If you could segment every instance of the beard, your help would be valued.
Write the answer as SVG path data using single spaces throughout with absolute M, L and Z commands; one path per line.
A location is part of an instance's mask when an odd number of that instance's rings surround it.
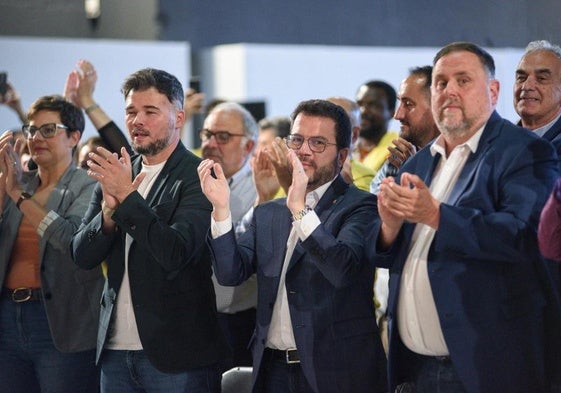
M 313 175 L 309 177 L 307 187 L 307 192 L 313 191 L 322 185 L 332 180 L 340 170 L 337 159 L 336 159 L 327 165 L 322 167 L 316 167 L 315 163 L 311 161 L 305 160 L 304 161 L 312 165 L 314 171 Z
M 462 107 L 460 118 L 456 115 L 450 116 L 444 113 L 444 110 L 440 110 L 435 117 L 436 122 L 438 127 L 442 134 L 449 136 L 453 138 L 462 138 L 466 136 L 470 131 L 473 125 L 473 121 L 468 118 L 465 113 L 464 109 Z M 444 107 L 449 103 L 445 103 Z
M 147 156 L 153 156 L 159 153 L 169 146 L 172 138 L 173 132 L 172 124 L 170 124 L 169 130 L 164 137 L 155 140 L 145 145 L 140 145 L 135 143 L 133 137 L 131 145 L 134 150 L 139 154 Z M 145 135 L 150 135 L 150 131 L 142 128 L 138 128 L 133 132 L 139 132 Z
M 372 126 L 365 128 L 361 128 L 360 131 L 359 136 L 369 141 L 379 141 L 386 131 L 383 127 L 373 126 Z

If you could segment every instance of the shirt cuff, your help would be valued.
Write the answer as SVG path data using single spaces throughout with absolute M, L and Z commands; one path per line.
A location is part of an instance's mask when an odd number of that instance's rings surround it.
M 312 210 L 305 214 L 301 220 L 297 220 L 293 222 L 294 227 L 301 241 L 306 240 L 312 233 L 321 223 L 319 218 L 314 210 Z
M 211 216 L 211 235 L 213 239 L 215 239 L 225 234 L 231 230 L 232 228 L 232 221 L 231 212 L 226 219 L 221 221 L 217 221 Z
M 52 210 L 50 210 L 47 214 L 41 221 L 38 226 L 37 230 L 38 236 L 43 237 L 45 232 L 51 223 L 55 221 L 59 216 L 57 213 Z

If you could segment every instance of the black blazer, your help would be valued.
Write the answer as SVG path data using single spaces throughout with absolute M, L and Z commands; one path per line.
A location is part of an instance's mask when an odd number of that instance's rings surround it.
M 108 266 L 108 276 L 101 303 L 101 311 L 97 347 L 97 362 L 100 358 L 110 324 L 114 304 L 118 295 L 124 272 L 125 235 L 129 234 L 134 239 L 129 252 L 129 277 L 132 300 L 139 334 L 144 351 L 154 366 L 162 372 L 172 373 L 213 364 L 225 355 L 226 346 L 216 319 L 215 296 L 211 279 L 211 267 L 204 239 L 209 227 L 211 206 L 201 190 L 196 170 L 200 160 L 190 152 L 180 143 L 169 158 L 145 200 L 138 192 L 131 193 L 115 211 L 113 218 L 117 224 L 116 233 L 105 236 L 101 230 L 101 186 L 97 186 L 80 230 L 75 234 L 72 244 L 75 262 L 82 268 L 91 269 L 105 260 Z M 133 159 L 133 177 L 139 173 L 141 168 L 141 157 L 136 155 Z

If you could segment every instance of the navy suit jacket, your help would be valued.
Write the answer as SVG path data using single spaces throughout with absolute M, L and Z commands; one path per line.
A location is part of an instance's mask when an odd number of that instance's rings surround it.
M 546 383 L 544 352 L 546 310 L 553 312 L 548 307 L 549 291 L 545 264 L 538 251 L 536 233 L 540 212 L 559 173 L 555 151 L 550 143 L 508 122 L 494 112 L 486 124 L 476 152 L 470 155 L 448 199 L 440 205 L 440 222 L 428 254 L 428 274 L 442 330 L 453 363 L 467 391 L 471 393 L 520 392 L 541 392 Z M 401 275 L 415 225 L 405 223 L 391 250 L 378 250 L 379 264 L 390 268 L 390 286 L 388 313 L 390 341 L 389 362 L 390 389 L 403 382 L 411 380 L 415 357 L 405 347 L 400 339 L 396 321 Z M 441 155 L 433 156 L 427 146 L 410 159 L 400 171 L 417 174 L 428 186 Z
M 347 185 L 341 177 L 337 177 L 314 209 L 322 222 L 304 242 L 298 241 L 286 273 L 286 286 L 292 325 L 303 372 L 314 391 L 324 393 L 376 392 L 387 391 L 385 357 L 381 344 L 375 318 L 373 299 L 374 266 L 371 247 L 365 241 L 367 233 L 378 229 L 379 223 L 375 196 Z M 291 226 L 291 214 L 286 205 L 286 198 L 281 198 L 256 207 L 251 226 L 236 242 L 233 231 L 209 241 L 216 276 L 222 285 L 238 285 L 257 272 L 258 290 L 257 322 L 252 344 L 254 363 L 254 391 L 259 391 L 258 378 L 286 251 L 287 241 Z
M 211 277 L 211 266 L 205 238 L 209 226 L 211 206 L 201 190 L 196 169 L 200 160 L 179 143 L 155 181 L 145 200 L 137 191 L 131 193 L 117 208 L 112 217 L 117 224 L 116 233 L 105 235 L 101 229 L 102 224 L 100 202 L 102 198 L 101 187 L 96 188 L 82 226 L 74 236 L 72 244 L 75 262 L 82 268 L 91 269 L 105 260 L 108 267 L 106 284 L 102 298 L 97 347 L 97 361 L 101 357 L 103 348 L 111 329 L 111 320 L 124 272 L 125 237 L 128 233 L 134 240 L 129 250 L 128 269 L 131 294 L 138 331 L 144 351 L 153 365 L 162 372 L 175 373 L 216 363 L 227 353 L 226 345 L 217 321 L 215 298 Z M 141 156 L 133 157 L 133 178 L 141 171 Z

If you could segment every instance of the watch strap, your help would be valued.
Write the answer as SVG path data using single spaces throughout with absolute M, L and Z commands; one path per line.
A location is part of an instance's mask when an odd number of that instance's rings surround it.
M 18 210 L 20 210 L 20 206 L 23 201 L 27 200 L 32 198 L 32 195 L 26 192 L 22 192 L 16 203 L 16 206 Z

